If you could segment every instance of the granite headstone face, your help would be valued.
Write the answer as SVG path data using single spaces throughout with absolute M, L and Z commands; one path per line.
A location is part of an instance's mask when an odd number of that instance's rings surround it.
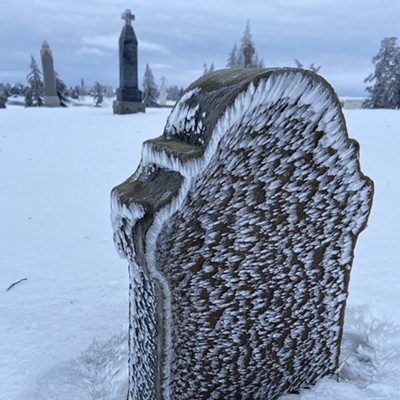
M 121 255 L 129 261 L 130 285 L 130 376 L 129 399 L 270 399 L 275 399 L 336 371 L 338 362 L 350 273 L 357 237 L 366 226 L 372 202 L 373 182 L 360 171 L 358 143 L 349 139 L 339 101 L 328 83 L 312 72 L 289 69 L 222 70 L 202 77 L 188 88 L 171 112 L 162 136 L 144 143 L 141 162 L 136 173 L 112 191 L 112 217 L 115 243 Z
M 145 108 L 142 102 L 142 93 L 138 88 L 138 43 L 131 21 L 134 20 L 134 16 L 128 8 L 122 15 L 122 17 L 125 21 L 119 40 L 119 64 L 120 68 L 119 81 L 119 87 L 117 90 L 117 100 L 114 101 L 113 108 L 115 114 L 126 114 L 140 112 L 144 112 Z
M 45 106 L 50 107 L 60 107 L 60 102 L 57 93 L 56 80 L 53 57 L 52 52 L 47 41 L 44 41 L 41 50 L 41 57 L 43 73 L 44 87 L 45 92 L 44 99 Z

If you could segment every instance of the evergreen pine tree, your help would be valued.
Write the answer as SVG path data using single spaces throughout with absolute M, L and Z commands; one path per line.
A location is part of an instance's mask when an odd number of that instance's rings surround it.
M 237 44 L 235 43 L 228 57 L 227 64 L 226 66 L 229 68 L 236 68 L 238 67 L 237 52 L 238 54 Z
M 311 65 L 310 63 L 309 70 L 313 72 L 318 73 L 321 68 L 321 66 L 316 67 L 313 62 Z
M 294 61 L 297 69 L 298 68 L 303 69 L 303 63 L 301 63 L 298 59 L 294 59 Z
M 68 97 L 68 89 L 65 84 L 59 77 L 57 73 L 56 74 L 56 85 L 57 95 L 59 99 L 61 107 L 67 107 L 67 106 L 70 102 L 69 98 Z
M 227 66 L 231 68 L 259 68 L 264 66 L 263 59 L 259 57 L 256 51 L 254 43 L 252 39 L 250 28 L 250 23 L 248 20 L 241 40 L 239 49 L 235 44 L 228 57 Z
M 242 67 L 247 68 L 254 66 L 253 62 L 255 54 L 255 48 L 252 39 L 250 31 L 250 25 L 248 21 L 243 35 L 241 41 L 241 45 L 239 51 L 239 61 Z
M 44 105 L 44 86 L 43 82 L 41 78 L 41 73 L 33 56 L 31 56 L 31 61 L 30 65 L 31 71 L 27 76 L 28 86 L 25 92 L 25 103 L 26 107 L 34 106 L 39 107 Z
M 167 92 L 167 98 L 168 100 L 177 101 L 179 98 L 179 87 L 176 85 L 168 87 Z
M 215 71 L 215 67 L 213 61 L 208 69 L 207 64 L 208 63 L 204 63 L 203 66 L 203 75 L 206 75 L 207 74 Z
M 294 61 L 296 65 L 297 68 L 307 69 L 315 73 L 318 73 L 321 67 L 321 66 L 316 67 L 313 62 L 308 68 L 305 68 L 301 62 L 297 59 L 294 59 Z
M 80 88 L 80 95 L 83 96 L 87 95 L 88 93 L 88 91 L 83 78 L 81 79 Z
M 6 103 L 10 93 L 9 88 L 7 85 L 0 83 L 0 108 L 6 108 Z
M 204 63 L 203 66 L 203 76 L 207 74 L 209 72 L 208 70 L 207 63 Z
M 10 91 L 10 95 L 22 95 L 26 92 L 26 88 L 25 85 L 19 82 L 11 86 L 10 85 L 9 93 Z
M 258 68 L 264 68 L 264 62 L 263 58 L 259 58 L 258 54 L 255 54 L 254 63 L 255 67 Z
M 96 108 L 97 107 L 98 107 L 103 103 L 104 99 L 103 92 L 104 92 L 104 88 L 100 83 L 96 81 L 94 86 L 93 89 L 93 96 Z
M 397 44 L 397 37 L 387 37 L 382 40 L 380 49 L 377 55 L 372 58 L 372 62 L 375 66 L 375 70 L 374 73 L 369 75 L 365 80 L 366 84 L 369 82 L 373 84 L 365 89 L 369 92 L 369 97 L 364 104 L 365 107 L 374 108 L 385 108 L 396 109 L 400 108 L 400 50 Z
M 80 86 L 77 85 L 73 87 L 70 87 L 69 92 L 70 98 L 75 99 L 75 100 L 79 99 L 80 95 Z
M 156 105 L 158 105 L 157 99 L 158 101 L 158 90 L 154 78 L 152 71 L 148 63 L 147 62 L 143 80 L 143 102 L 146 107 L 158 106 Z
M 104 93 L 106 97 L 111 98 L 115 96 L 115 92 L 112 86 L 110 85 L 104 85 Z

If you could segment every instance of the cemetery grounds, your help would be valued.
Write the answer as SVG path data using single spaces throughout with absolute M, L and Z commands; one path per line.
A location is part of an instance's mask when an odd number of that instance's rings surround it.
M 109 196 L 111 189 L 132 174 L 138 165 L 143 141 L 161 135 L 170 109 L 147 109 L 146 114 L 116 116 L 109 105 L 104 107 L 30 108 L 12 106 L 0 111 L 0 319 L 0 400 L 36 399 L 41 400 L 123 400 L 127 389 L 127 363 L 128 281 L 126 262 L 118 257 L 112 242 Z M 375 182 L 374 202 L 367 229 L 361 233 L 357 244 L 350 285 L 340 369 L 335 376 L 323 379 L 315 386 L 298 394 L 283 396 L 283 400 L 315 400 L 400 399 L 400 178 L 398 162 L 400 154 L 400 112 L 391 110 L 345 110 L 349 136 L 358 140 L 361 148 L 360 159 L 363 172 Z

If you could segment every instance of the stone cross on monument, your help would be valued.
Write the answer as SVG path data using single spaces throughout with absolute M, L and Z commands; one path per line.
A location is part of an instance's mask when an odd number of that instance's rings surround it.
M 120 17 L 125 21 L 119 40 L 119 55 L 120 77 L 120 84 L 117 90 L 117 99 L 113 104 L 113 110 L 115 114 L 127 114 L 141 112 L 145 112 L 145 108 L 142 102 L 142 93 L 138 87 L 138 42 L 132 25 L 132 21 L 135 17 L 128 8 Z
M 135 16 L 132 14 L 130 9 L 126 9 L 124 13 L 121 14 L 121 18 L 124 20 L 126 25 L 130 26 L 133 24 L 131 23 L 134 19 L 135 21 Z

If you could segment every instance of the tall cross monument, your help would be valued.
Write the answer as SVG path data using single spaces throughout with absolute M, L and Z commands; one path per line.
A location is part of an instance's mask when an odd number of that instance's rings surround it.
M 120 17 L 125 21 L 119 40 L 119 68 L 120 72 L 119 81 L 119 87 L 117 90 L 117 99 L 113 104 L 113 109 L 115 114 L 127 114 L 141 112 L 145 112 L 145 108 L 142 102 L 142 93 L 138 87 L 138 42 L 132 25 L 132 21 L 135 17 L 128 8 Z

